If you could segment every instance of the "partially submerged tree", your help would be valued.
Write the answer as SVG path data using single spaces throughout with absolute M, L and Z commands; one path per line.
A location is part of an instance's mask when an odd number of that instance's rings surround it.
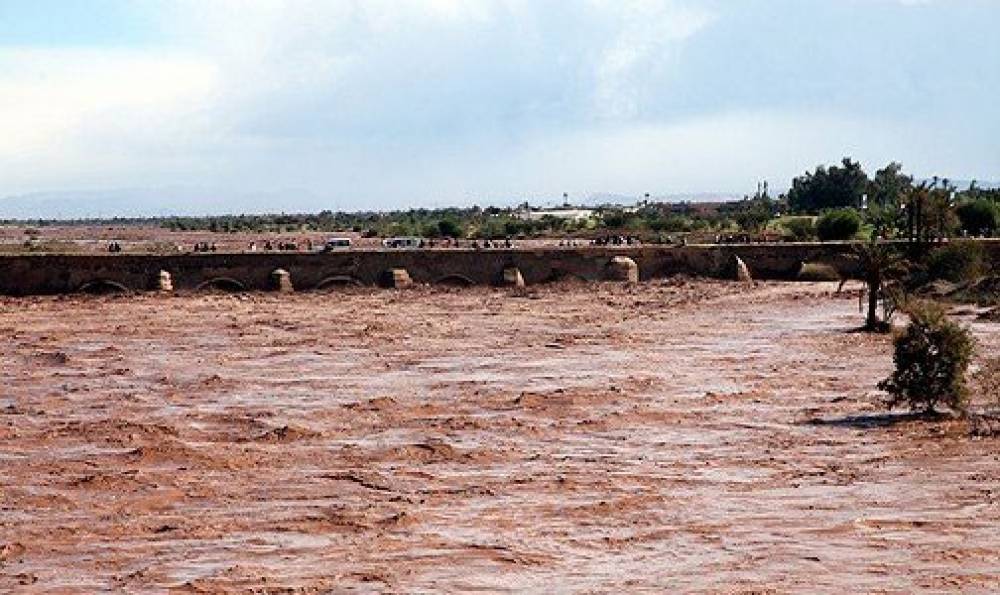
M 892 376 L 879 383 L 879 388 L 888 392 L 891 398 L 887 403 L 890 409 L 905 405 L 913 411 L 932 413 L 940 403 L 957 412 L 964 412 L 968 393 L 966 373 L 974 351 L 974 341 L 968 330 L 948 318 L 941 306 L 928 302 L 911 303 L 907 310 L 911 320 L 905 331 L 896 337 L 894 343 L 894 356 L 895 370 Z
M 927 258 L 927 269 L 930 280 L 942 279 L 956 283 L 963 283 L 972 281 L 985 273 L 987 257 L 981 243 L 966 240 L 950 242 L 931 251 Z
M 874 234 L 869 242 L 855 247 L 855 251 L 859 269 L 866 287 L 868 302 L 865 329 L 874 332 L 885 332 L 891 328 L 891 319 L 896 309 L 904 299 L 901 287 L 893 281 L 906 271 L 906 264 L 893 246 L 879 242 Z M 878 313 L 880 302 L 883 312 L 881 320 Z

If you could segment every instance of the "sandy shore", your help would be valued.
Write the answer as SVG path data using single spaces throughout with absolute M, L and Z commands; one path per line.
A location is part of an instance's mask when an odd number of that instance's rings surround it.
M 0 299 L 0 591 L 91 593 L 101 590 L 139 592 L 516 591 L 777 591 L 824 592 L 1000 591 L 1000 450 L 995 439 L 972 439 L 959 422 L 936 424 L 884 416 L 874 385 L 891 370 L 890 338 L 847 332 L 861 323 L 856 294 L 834 296 L 832 284 L 765 284 L 749 289 L 731 283 L 674 280 L 639 285 L 554 285 L 522 292 L 488 289 L 343 290 L 329 293 Z M 984 351 L 1000 349 L 1000 324 L 975 323 Z

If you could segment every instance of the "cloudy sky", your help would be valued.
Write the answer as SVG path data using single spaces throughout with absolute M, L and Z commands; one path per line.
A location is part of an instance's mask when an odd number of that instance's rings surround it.
M 204 209 L 262 208 L 247 196 L 275 197 L 281 210 L 342 209 L 551 200 L 561 195 L 721 192 L 750 193 L 761 178 L 781 188 L 798 172 L 851 154 L 870 167 L 899 159 L 915 175 L 987 180 L 1000 179 L 1000 0 L 223 0 L 0 0 L 0 197 L 48 191 L 83 202 L 106 191 L 127 192 L 136 206 L 170 194 L 197 195 Z

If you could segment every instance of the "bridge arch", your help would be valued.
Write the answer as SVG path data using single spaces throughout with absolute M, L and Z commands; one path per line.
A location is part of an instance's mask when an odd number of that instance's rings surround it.
M 215 277 L 201 283 L 197 286 L 196 290 L 208 290 L 212 289 L 230 292 L 240 292 L 248 290 L 246 285 L 238 280 L 228 277 Z
M 349 286 L 362 286 L 364 285 L 361 280 L 351 275 L 331 275 L 324 278 L 318 283 L 314 287 L 315 290 L 319 290 L 328 289 L 332 287 Z
M 466 287 L 475 285 L 475 281 L 467 276 L 457 273 L 452 273 L 443 276 L 437 279 L 433 284 L 440 285 Z
M 546 276 L 545 282 L 563 282 L 565 281 L 578 283 L 583 282 L 585 283 L 593 280 L 584 275 L 563 269 L 553 269 L 547 277 Z
M 92 280 L 84 283 L 78 288 L 78 292 L 98 295 L 114 293 L 130 293 L 131 291 L 127 286 L 119 282 L 108 279 L 101 278 Z
M 649 278 L 654 279 L 667 279 L 679 275 L 686 274 L 690 268 L 684 263 L 671 261 L 657 265 L 649 274 Z

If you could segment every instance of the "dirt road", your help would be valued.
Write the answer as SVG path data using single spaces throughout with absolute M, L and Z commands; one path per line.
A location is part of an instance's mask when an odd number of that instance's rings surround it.
M 0 301 L 0 592 L 128 592 L 527 591 L 831 591 L 1000 590 L 1000 450 L 996 439 L 971 439 L 959 423 L 931 424 L 883 417 L 873 385 L 891 369 L 889 338 L 846 332 L 860 323 L 856 296 L 832 296 L 833 285 L 766 284 L 750 289 L 733 284 L 676 280 L 638 285 L 559 285 L 523 292 L 481 288 L 390 291 L 359 289 L 285 296 L 263 294 L 10 299 Z M 985 350 L 1000 349 L 1000 324 L 974 323 Z

